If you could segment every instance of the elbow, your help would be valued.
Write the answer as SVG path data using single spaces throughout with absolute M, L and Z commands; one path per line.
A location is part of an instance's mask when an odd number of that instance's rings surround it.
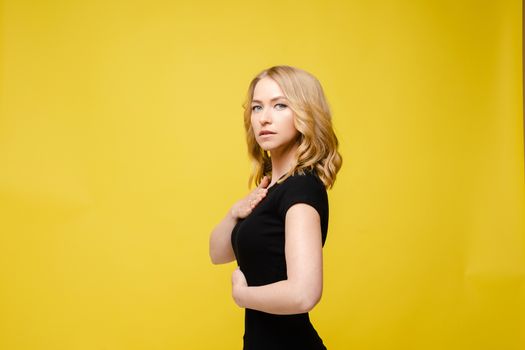
M 216 254 L 214 254 L 211 250 L 209 253 L 210 260 L 212 264 L 216 265 L 228 263 L 235 260 L 235 256 L 223 256 Z
M 224 263 L 224 259 L 225 260 L 219 253 L 212 245 L 210 241 L 209 252 L 208 250 L 210 260 L 213 265 L 218 265 Z
M 211 263 L 214 265 L 216 265 L 225 264 L 230 262 L 234 260 L 228 259 L 222 259 L 214 258 L 210 256 Z
M 302 293 L 302 295 L 299 302 L 299 309 L 300 313 L 305 313 L 309 312 L 318 304 L 321 299 L 321 292 L 316 292 L 318 293 Z
M 212 264 L 217 265 L 227 263 L 235 260 L 235 256 L 232 248 L 222 248 L 213 243 L 210 237 L 210 241 L 208 253 L 210 260 Z
M 216 255 L 211 252 L 210 253 L 209 255 L 211 263 L 214 265 L 218 265 L 222 263 L 223 263 Z
M 219 264 L 218 260 L 216 256 L 212 250 L 210 246 L 209 255 L 209 257 L 212 264 L 216 265 Z

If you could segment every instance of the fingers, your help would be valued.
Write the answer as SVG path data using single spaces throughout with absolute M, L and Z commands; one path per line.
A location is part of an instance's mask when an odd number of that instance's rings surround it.
M 269 177 L 265 175 L 262 179 L 261 182 L 257 188 L 265 188 L 269 185 L 270 181 L 270 178 Z
M 245 214 L 245 216 L 249 215 L 252 211 L 266 195 L 266 191 L 260 191 L 262 192 L 257 192 L 253 195 L 248 199 L 247 206 Z
M 249 203 L 252 208 L 256 205 L 265 197 L 267 193 L 267 189 L 265 188 L 258 188 L 253 192 L 251 197 L 249 201 Z
M 270 180 L 268 176 L 264 176 L 259 185 L 250 193 L 245 197 L 239 207 L 239 218 L 244 218 L 249 215 L 252 211 L 267 194 L 268 188 L 266 188 L 269 184 Z
M 249 197 L 249 205 L 252 209 L 265 197 L 268 190 L 266 187 L 267 187 L 270 181 L 268 177 L 269 176 L 264 176 L 260 184 L 252 192 Z
M 266 188 L 270 183 L 270 178 L 268 176 L 264 176 L 261 182 L 262 187 Z

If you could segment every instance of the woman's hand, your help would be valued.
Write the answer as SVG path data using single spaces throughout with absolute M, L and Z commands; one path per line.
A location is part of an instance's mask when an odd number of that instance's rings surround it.
M 244 288 L 248 287 L 246 279 L 239 267 L 237 267 L 237 269 L 233 271 L 232 278 L 232 296 L 234 300 L 239 307 L 245 307 L 242 305 L 241 298 L 242 292 Z
M 259 202 L 265 197 L 268 189 L 267 188 L 270 182 L 268 176 L 264 176 L 259 185 L 251 192 L 247 196 L 235 203 L 232 207 L 230 211 L 231 214 L 234 219 L 242 219 L 248 216 Z

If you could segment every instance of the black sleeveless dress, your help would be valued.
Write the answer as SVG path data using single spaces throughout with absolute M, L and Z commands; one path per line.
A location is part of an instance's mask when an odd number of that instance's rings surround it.
M 296 203 L 305 203 L 310 205 L 318 211 L 321 221 L 322 243 L 323 247 L 327 236 L 329 210 L 327 193 L 323 183 L 313 172 L 309 171 L 302 175 L 298 174 L 289 177 L 281 183 L 276 183 L 269 188 L 267 194 L 247 217 L 238 221 L 232 231 L 231 240 L 238 265 L 246 278 L 248 286 L 257 286 L 264 285 L 287 279 L 285 252 L 285 216 L 288 209 Z M 245 332 L 243 338 L 243 350 L 300 350 L 320 350 L 326 348 L 310 321 L 308 313 L 288 315 L 279 315 L 246 308 L 245 313 Z

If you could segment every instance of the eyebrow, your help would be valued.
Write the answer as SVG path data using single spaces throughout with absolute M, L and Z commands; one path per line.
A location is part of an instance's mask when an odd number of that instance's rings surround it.
M 281 99 L 286 99 L 286 97 L 282 96 L 277 96 L 273 98 L 269 101 L 271 102 Z M 253 99 L 251 102 L 252 103 L 262 103 L 261 101 Z

